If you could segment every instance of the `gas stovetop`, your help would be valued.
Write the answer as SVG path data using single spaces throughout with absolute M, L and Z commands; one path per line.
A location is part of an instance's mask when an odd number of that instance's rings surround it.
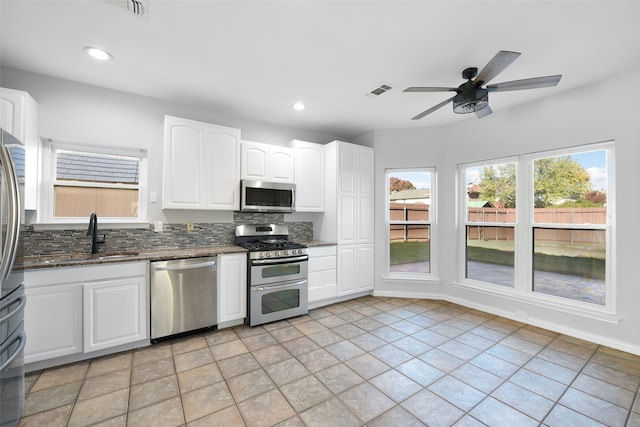
M 250 259 L 280 258 L 297 257 L 307 254 L 307 246 L 303 244 L 289 241 L 288 236 L 288 230 L 286 226 L 282 225 L 268 224 L 270 225 L 244 225 L 236 227 L 236 238 L 235 243 L 249 250 L 249 255 Z

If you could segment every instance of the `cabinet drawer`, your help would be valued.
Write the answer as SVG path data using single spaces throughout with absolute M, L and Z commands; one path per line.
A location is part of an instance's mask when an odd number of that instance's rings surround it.
M 337 271 L 334 269 L 328 270 L 313 272 L 309 272 L 308 279 L 309 288 L 318 287 L 336 283 L 337 279 Z
M 332 246 L 326 246 L 312 247 L 308 248 L 309 257 L 312 259 L 316 257 L 328 256 L 332 255 L 336 255 L 337 251 L 337 249 L 335 245 L 330 245 Z
M 333 269 L 336 270 L 336 256 L 335 255 L 331 256 L 315 257 L 309 259 L 309 273 L 314 272 Z

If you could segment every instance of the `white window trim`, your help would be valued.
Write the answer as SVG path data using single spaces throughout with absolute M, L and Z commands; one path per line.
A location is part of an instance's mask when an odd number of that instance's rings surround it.
M 386 281 L 403 282 L 439 283 L 438 271 L 437 250 L 433 250 L 437 247 L 437 211 L 438 207 L 437 196 L 437 171 L 435 167 L 409 167 L 407 168 L 386 168 L 385 174 L 385 273 L 382 279 Z M 388 195 L 390 191 L 389 184 L 389 173 L 393 171 L 418 172 L 427 172 L 431 174 L 430 200 L 431 202 L 429 209 L 429 221 L 417 221 L 411 223 L 421 225 L 429 225 L 430 241 L 430 273 L 403 272 L 390 272 L 390 234 L 389 225 L 392 224 L 389 215 L 389 200 Z M 393 221 L 393 224 L 407 224 L 404 221 L 400 222 Z
M 77 185 L 87 187 L 114 188 L 138 188 L 138 217 L 99 217 L 100 224 L 148 224 L 147 213 L 147 194 L 148 166 L 147 151 L 143 149 L 136 149 L 117 147 L 108 147 L 68 142 L 60 142 L 49 139 L 44 139 L 42 145 L 42 162 L 41 175 L 39 180 L 40 184 L 39 205 L 37 213 L 37 224 L 41 225 L 52 224 L 78 224 L 83 223 L 89 218 L 79 217 L 54 217 L 54 185 L 59 182 L 52 174 L 56 167 L 56 158 L 54 154 L 56 150 L 66 150 L 90 153 L 139 158 L 139 185 L 124 184 L 94 183 L 77 183 L 64 181 L 64 185 L 69 186 Z
M 454 287 L 473 291 L 514 301 L 612 323 L 618 323 L 622 318 L 617 314 L 616 283 L 615 273 L 616 269 L 615 238 L 615 141 L 602 142 L 533 153 L 528 153 L 518 156 L 462 164 L 458 164 L 457 205 L 456 225 L 458 229 L 458 280 L 453 282 Z M 515 231 L 516 240 L 514 269 L 515 279 L 514 288 L 465 278 L 465 253 L 467 220 L 466 215 L 466 179 L 465 170 L 471 167 L 505 163 L 516 160 L 516 205 L 517 209 Z M 529 197 L 533 192 L 533 160 L 541 158 L 568 155 L 597 150 L 607 150 L 607 204 L 614 208 L 607 210 L 607 224 L 570 224 L 537 224 L 533 224 L 533 202 Z M 605 305 L 601 306 L 596 304 L 541 293 L 533 291 L 531 286 L 532 270 L 532 229 L 537 226 L 548 228 L 599 229 L 606 229 L 606 269 L 605 278 L 606 284 Z M 527 166 L 527 179 L 519 179 L 523 165 Z M 527 254 L 520 257 L 516 254 Z

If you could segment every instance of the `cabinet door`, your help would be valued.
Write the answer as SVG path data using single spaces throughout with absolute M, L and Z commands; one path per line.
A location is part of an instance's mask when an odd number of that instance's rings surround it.
M 24 177 L 24 191 L 22 201 L 25 209 L 34 211 L 37 207 L 38 177 L 38 157 L 39 143 L 38 120 L 38 106 L 36 102 L 27 92 L 9 89 L 0 88 L 0 126 L 13 135 L 24 144 L 25 152 Z
M 83 291 L 84 321 L 84 352 L 90 352 L 142 340 L 148 338 L 147 305 L 147 276 L 138 276 L 134 277 L 85 284 Z
M 323 145 L 294 140 L 291 144 L 294 146 L 295 168 L 296 200 L 296 211 L 303 212 L 320 212 L 324 211 L 324 195 L 325 191 L 324 187 L 325 173 L 325 151 Z
M 163 192 L 162 207 L 177 209 L 200 209 L 204 208 L 203 192 L 201 188 L 202 164 L 202 153 L 201 148 L 204 142 L 205 134 L 205 128 L 197 122 L 171 117 L 165 117 L 165 126 Z
M 248 141 L 242 141 L 241 168 L 241 173 L 242 179 L 265 181 L 269 180 L 269 146 L 265 144 Z
M 357 291 L 366 291 L 374 288 L 374 244 L 365 244 L 363 245 L 358 245 L 357 250 Z
M 72 285 L 64 285 L 46 286 L 25 290 L 27 301 L 24 320 L 25 330 L 28 338 L 25 348 L 25 363 L 30 363 L 82 352 L 83 348 L 82 301 L 82 285 L 74 284 Z
M 204 180 L 206 193 L 205 202 L 205 208 L 221 210 L 237 210 L 239 206 L 240 155 L 240 130 L 221 126 L 210 125 L 206 126 L 206 133 L 203 157 L 205 164 L 203 170 L 206 175 Z
M 293 183 L 295 178 L 295 167 L 294 152 L 290 147 L 273 146 L 269 146 L 269 180 L 275 182 L 280 182 Z
M 224 254 L 218 256 L 218 308 L 218 323 L 240 320 L 246 318 L 247 300 L 247 256 L 244 252 L 239 254 Z
M 338 246 L 337 255 L 337 265 L 338 287 L 338 296 L 347 295 L 357 291 L 357 254 L 355 245 L 348 246 Z

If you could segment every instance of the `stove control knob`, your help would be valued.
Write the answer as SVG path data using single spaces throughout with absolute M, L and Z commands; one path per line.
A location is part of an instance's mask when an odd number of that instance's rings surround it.
M 269 253 L 268 251 L 265 255 L 266 257 L 270 257 L 271 255 L 270 251 Z
M 278 257 L 279 255 L 280 257 L 280 252 L 276 251 L 274 254 L 274 256 Z
M 289 255 L 289 251 L 284 250 L 286 251 L 283 252 L 283 255 L 288 256 Z
M 264 254 L 263 253 L 259 253 L 258 257 L 259 255 L 259 258 L 263 258 L 264 256 Z

